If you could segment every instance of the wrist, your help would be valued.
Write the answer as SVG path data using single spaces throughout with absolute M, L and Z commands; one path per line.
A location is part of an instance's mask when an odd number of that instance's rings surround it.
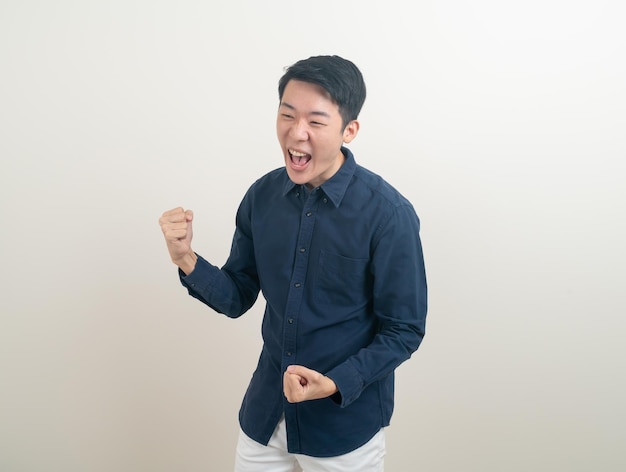
M 334 394 L 338 392 L 338 389 L 334 381 L 329 377 L 325 376 L 327 380 L 327 386 L 328 396 L 334 395 Z
M 185 273 L 185 275 L 189 275 L 195 268 L 197 261 L 197 255 L 191 250 L 180 258 L 176 259 L 172 259 L 172 262 L 179 267 L 181 271 Z

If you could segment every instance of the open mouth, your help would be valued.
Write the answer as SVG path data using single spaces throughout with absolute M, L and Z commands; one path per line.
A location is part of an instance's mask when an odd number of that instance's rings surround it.
M 311 155 L 309 154 L 303 153 L 292 149 L 288 149 L 288 150 L 292 163 L 296 165 L 297 166 L 305 166 L 311 159 Z

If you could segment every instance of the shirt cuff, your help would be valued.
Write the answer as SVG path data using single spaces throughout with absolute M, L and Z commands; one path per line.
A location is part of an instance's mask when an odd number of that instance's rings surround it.
M 328 371 L 325 375 L 334 381 L 338 389 L 338 393 L 334 394 L 331 399 L 339 404 L 341 408 L 346 407 L 359 398 L 363 389 L 363 381 L 357 370 L 353 367 L 349 361 L 347 361 Z
M 196 298 L 209 301 L 206 299 L 210 297 L 210 289 L 213 285 L 216 275 L 216 268 L 219 273 L 219 270 L 203 258 L 196 253 L 197 259 L 194 270 L 190 274 L 186 275 L 182 270 L 178 269 L 178 274 L 182 285 L 187 288 L 190 294 Z

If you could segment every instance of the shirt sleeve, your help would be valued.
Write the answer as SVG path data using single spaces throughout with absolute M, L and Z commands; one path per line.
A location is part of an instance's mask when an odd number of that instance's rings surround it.
M 417 350 L 424 336 L 427 307 L 427 286 L 421 241 L 419 236 L 420 222 L 411 204 L 404 204 L 397 207 L 388 222 L 378 230 L 375 236 L 371 267 L 374 278 L 373 291 L 373 315 L 378 319 L 379 329 L 371 343 L 326 373 L 336 384 L 340 395 L 333 397 L 343 407 L 347 406 L 358 398 L 363 390 L 371 384 L 388 376 Z
M 229 257 L 225 265 L 220 269 L 199 256 L 194 270 L 187 276 L 179 269 L 179 275 L 181 282 L 187 289 L 191 296 L 201 301 L 216 311 L 233 318 L 239 317 L 253 306 L 258 296 L 260 288 L 256 265 L 250 222 L 250 200 L 246 194 L 237 212 L 235 234 L 234 234 Z

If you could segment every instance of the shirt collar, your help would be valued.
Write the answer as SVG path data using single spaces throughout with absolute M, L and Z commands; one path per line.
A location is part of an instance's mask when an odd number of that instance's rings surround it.
M 339 170 L 329 179 L 320 186 L 320 187 L 335 206 L 335 207 L 339 207 L 347 190 L 348 186 L 357 167 L 356 162 L 352 153 L 347 147 L 341 147 L 341 152 L 344 154 L 345 160 Z M 296 185 L 288 178 L 283 190 L 283 195 L 285 195 L 291 191 Z

